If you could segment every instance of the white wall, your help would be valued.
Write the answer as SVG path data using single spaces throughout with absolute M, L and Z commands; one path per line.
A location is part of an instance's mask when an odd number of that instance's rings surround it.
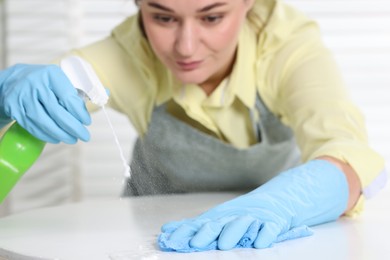
M 386 160 L 390 163 L 390 115 L 390 0 L 285 0 L 291 4 L 296 6 L 318 21 L 322 29 L 325 42 L 334 53 L 353 97 L 366 115 L 369 134 L 372 146 L 385 156 Z M 6 9 L 8 16 L 6 28 L 7 34 L 7 65 L 19 62 L 28 62 L 39 63 L 49 61 L 73 47 L 81 46 L 107 35 L 111 28 L 135 10 L 131 0 L 6 0 Z M 92 139 L 91 143 L 74 146 L 62 145 L 59 152 L 56 146 L 48 145 L 40 161 L 17 186 L 9 200 L 10 210 L 14 212 L 30 208 L 101 197 L 119 196 L 121 190 L 122 166 L 108 125 L 102 113 L 93 114 L 93 123 L 90 128 Z M 128 121 L 120 114 L 109 111 L 127 157 L 131 155 L 131 148 L 135 135 Z M 50 186 L 49 182 L 57 184 L 55 190 Z M 51 168 L 49 172 L 42 173 L 42 169 Z

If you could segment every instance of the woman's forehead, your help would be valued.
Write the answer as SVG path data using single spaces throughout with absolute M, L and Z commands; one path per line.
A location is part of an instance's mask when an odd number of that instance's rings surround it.
M 144 5 L 154 5 L 152 6 L 159 5 L 164 7 L 168 7 L 171 9 L 179 8 L 185 6 L 183 7 L 194 9 L 192 8 L 200 9 L 204 8 L 204 7 L 216 5 L 217 6 L 229 5 L 242 2 L 244 2 L 247 0 L 136 0 L 137 5 L 141 6 Z
M 164 4 L 168 5 L 177 4 L 183 4 L 190 5 L 197 4 L 201 5 L 219 3 L 227 3 L 225 4 L 243 1 L 246 1 L 244 0 L 136 0 L 134 1 L 138 4 L 145 3 L 151 3 L 153 2 L 158 3 L 164 5 Z

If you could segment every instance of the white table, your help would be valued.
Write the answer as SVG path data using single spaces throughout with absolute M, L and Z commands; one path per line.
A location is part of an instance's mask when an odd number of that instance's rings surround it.
M 101 260 L 106 259 L 118 260 L 131 259 L 166 260 L 183 259 L 264 259 L 271 260 L 275 259 L 360 260 L 390 259 L 390 211 L 389 192 L 385 191 L 367 203 L 367 211 L 357 219 L 342 219 L 336 222 L 322 225 L 313 228 L 316 233 L 312 236 L 276 244 L 273 248 L 261 250 L 251 249 L 238 249 L 227 251 L 211 251 L 187 254 L 162 252 L 157 248 L 156 239 L 161 225 L 169 221 L 193 216 L 216 204 L 236 196 L 236 194 L 203 194 L 181 195 L 93 201 L 73 204 L 57 207 L 34 210 L 0 219 L 0 259 L 24 260 L 29 259 Z

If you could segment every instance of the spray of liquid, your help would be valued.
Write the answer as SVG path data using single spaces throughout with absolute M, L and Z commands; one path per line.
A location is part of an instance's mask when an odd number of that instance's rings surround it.
M 126 178 L 130 178 L 131 176 L 131 171 L 129 165 L 128 165 L 126 160 L 121 146 L 118 139 L 117 134 L 116 134 L 113 126 L 106 111 L 105 106 L 102 106 L 102 109 L 108 122 L 112 132 L 120 155 L 124 168 L 124 177 Z

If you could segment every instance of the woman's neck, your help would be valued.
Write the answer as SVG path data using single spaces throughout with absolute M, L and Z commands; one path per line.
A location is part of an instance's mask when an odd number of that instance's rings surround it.
M 203 89 L 207 96 L 210 96 L 219 85 L 226 77 L 230 75 L 233 69 L 235 63 L 236 57 L 236 52 L 235 52 L 231 60 L 224 68 L 220 70 L 220 72 L 212 76 L 204 82 L 198 85 Z

